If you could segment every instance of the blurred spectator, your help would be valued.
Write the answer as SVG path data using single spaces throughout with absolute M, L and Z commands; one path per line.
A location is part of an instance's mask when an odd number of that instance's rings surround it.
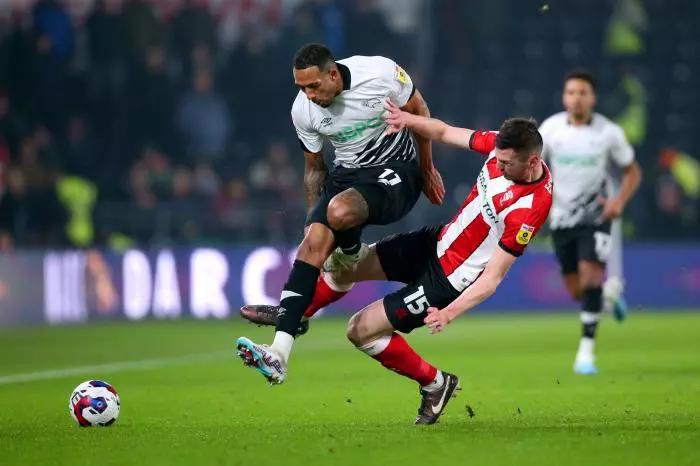
M 209 56 L 213 55 L 216 48 L 216 28 L 212 17 L 208 10 L 208 2 L 204 0 L 186 0 L 185 5 L 180 11 L 172 23 L 172 36 L 177 56 L 183 65 L 184 75 L 189 76 L 197 65 L 203 65 L 208 63 L 202 63 L 203 55 Z M 208 65 L 213 65 L 210 58 Z
M 266 157 L 255 162 L 251 168 L 248 178 L 252 187 L 256 192 L 256 198 L 272 201 L 279 203 L 281 207 L 292 199 L 296 199 L 295 193 L 299 191 L 301 184 L 299 177 L 290 163 L 290 160 L 288 148 L 281 142 L 274 142 L 269 145 Z
M 99 164 L 99 151 L 95 140 L 88 128 L 88 124 L 84 116 L 75 115 L 68 119 L 64 144 L 61 153 L 62 166 L 67 173 L 85 178 L 97 177 L 101 170 Z
M 134 147 L 140 147 L 146 144 L 153 144 L 172 153 L 176 148 L 173 139 L 173 125 L 172 116 L 175 109 L 177 94 L 175 86 L 168 73 L 166 66 L 167 57 L 164 47 L 154 45 L 145 50 L 145 62 L 132 68 L 132 72 L 130 77 L 128 98 L 129 102 L 128 110 L 129 120 L 128 132 L 131 137 L 130 141 Z
M 33 17 L 35 32 L 38 40 L 43 43 L 50 54 L 52 59 L 57 63 L 66 63 L 71 57 L 73 53 L 74 41 L 71 20 L 63 5 L 57 0 L 41 0 L 35 5 Z
M 226 146 L 232 134 L 232 119 L 225 101 L 214 89 L 214 79 L 210 70 L 205 68 L 195 70 L 193 77 L 192 89 L 184 95 L 179 104 L 176 115 L 176 124 L 184 143 L 186 152 L 191 160 L 201 160 L 218 161 L 224 154 Z
M 125 58 L 126 31 L 121 8 L 121 0 L 98 0 L 94 11 L 88 18 L 86 23 L 87 43 L 89 54 L 88 92 L 94 107 L 92 114 L 96 115 L 97 131 L 107 139 L 113 133 L 115 120 L 119 115 L 117 110 L 118 102 L 122 95 L 126 79 Z
M 393 34 L 388 27 L 384 17 L 380 12 L 374 0 L 355 0 L 353 9 L 348 12 L 346 22 L 348 34 L 347 41 L 348 50 L 354 55 L 384 55 L 390 57 L 394 57 L 401 47 L 396 47 Z M 393 58 L 398 61 L 405 62 L 398 58 Z
M 143 62 L 145 57 L 145 52 L 154 46 L 158 46 L 163 47 L 165 43 L 165 29 L 163 25 L 156 16 L 151 5 L 145 0 L 127 0 L 123 10 L 124 26 L 126 33 L 126 39 L 127 55 L 132 65 L 137 65 Z
M 140 159 L 131 167 L 129 182 L 131 195 L 137 206 L 143 209 L 151 209 L 155 208 L 158 201 L 170 199 L 172 192 L 172 179 L 173 175 L 170 161 L 164 153 L 152 146 L 147 146 L 143 148 Z
M 232 240 L 237 240 L 244 239 L 247 235 L 245 232 L 249 230 L 253 224 L 253 218 L 250 206 L 248 188 L 245 182 L 241 179 L 232 179 L 227 184 L 220 194 L 215 200 L 215 210 L 220 223 L 227 231 L 227 236 Z

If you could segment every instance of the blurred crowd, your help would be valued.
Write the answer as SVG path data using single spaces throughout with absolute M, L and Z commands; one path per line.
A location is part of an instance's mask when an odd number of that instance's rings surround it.
M 552 71 L 547 94 L 533 97 L 513 83 L 519 76 L 498 71 L 512 66 L 499 50 L 497 34 L 484 23 L 493 20 L 495 29 L 504 25 L 498 15 L 509 15 L 504 2 L 468 7 L 461 2 L 446 0 L 338 0 L 24 0 L 0 5 L 0 249 L 24 246 L 73 246 L 262 241 L 295 243 L 301 233 L 304 211 L 302 191 L 303 162 L 288 113 L 296 91 L 291 78 L 291 58 L 298 47 L 309 42 L 326 42 L 340 58 L 355 54 L 390 56 L 409 71 L 436 115 L 466 126 L 493 128 L 507 115 L 523 111 L 541 120 L 558 109 L 559 82 L 569 62 Z M 652 135 L 636 144 L 645 175 L 643 190 L 628 215 L 629 235 L 639 239 L 691 238 L 700 233 L 698 214 L 698 145 L 694 138 L 682 148 Z M 445 206 L 437 208 L 421 203 L 405 227 L 446 219 L 468 187 L 479 163 L 452 150 L 436 147 L 435 156 L 450 192 Z M 624 111 L 631 98 L 624 96 L 602 110 Z M 614 98 L 618 91 L 613 77 L 601 80 Z M 672 228 L 657 227 L 659 215 Z

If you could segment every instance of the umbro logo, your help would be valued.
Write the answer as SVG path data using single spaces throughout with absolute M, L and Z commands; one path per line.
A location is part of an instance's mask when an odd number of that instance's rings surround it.
M 333 124 L 333 119 L 330 117 L 326 117 L 322 119 L 320 123 L 320 127 L 322 128 L 330 126 Z

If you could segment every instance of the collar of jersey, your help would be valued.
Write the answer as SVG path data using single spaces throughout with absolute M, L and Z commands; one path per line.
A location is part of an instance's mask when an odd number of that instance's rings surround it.
M 340 74 L 342 78 L 343 86 L 343 91 L 349 90 L 351 86 L 351 73 L 349 68 L 345 65 L 341 63 L 336 63 Z

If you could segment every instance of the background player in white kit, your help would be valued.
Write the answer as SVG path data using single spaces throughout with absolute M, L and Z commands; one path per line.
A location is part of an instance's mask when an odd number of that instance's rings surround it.
M 605 267 L 611 251 L 611 221 L 621 216 L 625 206 L 640 184 L 642 172 L 634 158 L 634 151 L 627 141 L 621 128 L 601 114 L 594 112 L 596 102 L 595 81 L 590 74 L 582 70 L 575 70 L 566 75 L 562 99 L 565 111 L 551 116 L 542 123 L 540 131 L 544 139 L 544 157 L 549 163 L 553 177 L 556 181 L 550 222 L 556 255 L 560 264 L 566 287 L 572 298 L 581 301 L 582 335 L 574 364 L 574 372 L 582 374 L 596 374 L 594 339 L 605 301 L 607 306 L 615 307 L 616 317 L 622 320 L 626 311 L 619 299 L 623 290 L 620 280 L 607 282 L 604 301 L 603 283 L 605 276 Z M 621 168 L 622 174 L 619 190 L 611 197 L 610 174 L 611 163 Z
M 382 118 L 386 98 L 412 114 L 430 116 L 427 106 L 406 72 L 389 58 L 354 56 L 336 62 L 328 48 L 319 44 L 310 44 L 300 49 L 294 59 L 293 72 L 296 86 L 300 89 L 292 108 L 292 118 L 305 158 L 304 183 L 308 212 L 304 238 L 299 248 L 292 270 L 281 294 L 277 317 L 275 338 L 267 354 L 274 354 L 279 365 L 286 366 L 304 312 L 316 296 L 329 302 L 350 289 L 339 286 L 319 270 L 323 266 L 330 271 L 349 267 L 367 253 L 367 247 L 360 242 L 361 229 L 368 224 L 382 225 L 392 223 L 406 215 L 416 202 L 422 189 L 432 203 L 441 203 L 445 192 L 441 177 L 433 165 L 430 141 L 416 134 L 418 155 L 409 129 L 390 134 L 385 132 L 387 125 Z M 267 374 L 258 364 L 263 355 L 252 341 L 242 336 L 236 343 L 239 355 L 247 366 L 256 367 L 272 383 L 283 382 L 282 371 Z M 326 169 L 322 150 L 324 137 L 328 137 L 335 149 L 334 167 L 330 172 Z M 254 315 L 259 306 L 250 306 Z

